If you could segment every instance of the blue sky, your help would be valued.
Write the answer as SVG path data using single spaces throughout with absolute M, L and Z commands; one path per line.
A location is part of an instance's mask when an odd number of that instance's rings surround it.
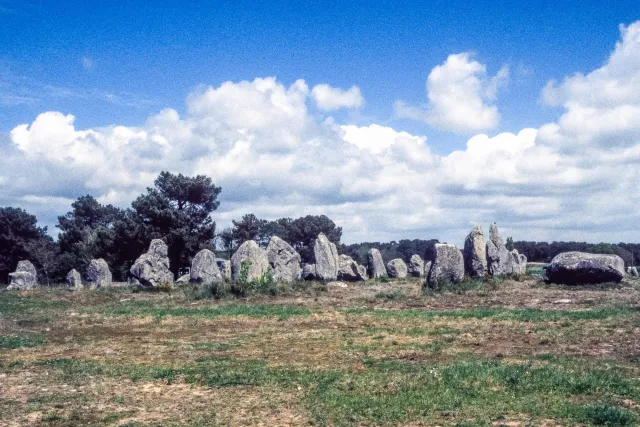
M 406 2 L 355 1 L 351 2 L 173 2 L 107 2 L 98 6 L 82 1 L 22 1 L 0 0 L 0 146 L 4 146 L 5 157 L 23 155 L 31 161 L 38 160 L 9 133 L 21 124 L 33 124 L 42 112 L 57 112 L 74 116 L 73 127 L 78 131 L 124 126 L 139 129 L 165 108 L 175 109 L 181 119 L 191 123 L 189 105 L 199 95 L 228 81 L 237 83 L 273 76 L 284 89 L 303 78 L 308 89 L 305 116 L 321 127 L 329 116 L 335 125 L 362 127 L 358 138 L 375 138 L 363 129 L 375 124 L 425 140 L 438 165 L 455 150 L 465 150 L 471 137 L 486 133 L 489 137 L 558 122 L 570 111 L 568 98 L 553 103 L 543 99 L 543 90 L 550 80 L 557 80 L 556 95 L 573 90 L 561 83 L 578 73 L 586 76 L 607 64 L 622 36 L 620 25 L 630 26 L 638 17 L 638 1 L 603 4 L 596 2 L 462 2 L 458 1 Z M 464 53 L 463 65 L 483 67 L 485 71 L 474 71 L 482 88 L 483 107 L 495 108 L 500 118 L 491 125 L 462 127 L 434 119 L 416 120 L 415 115 L 426 115 L 437 106 L 427 100 L 426 81 L 435 67 L 444 66 L 449 56 Z M 476 217 L 461 213 L 458 222 L 444 221 L 398 230 L 388 226 L 373 227 L 381 222 L 363 211 L 359 230 L 353 238 L 382 238 L 439 232 L 451 237 L 470 223 L 504 219 L 508 230 L 518 231 L 520 222 L 532 220 L 527 208 L 513 208 L 533 190 L 509 175 L 500 187 L 482 187 L 484 181 L 476 177 L 460 184 L 451 206 L 460 204 L 464 194 L 499 194 L 509 198 L 504 209 L 481 206 L 472 198 L 462 203 L 483 211 Z M 81 180 L 70 167 L 68 183 L 39 193 L 29 186 L 0 189 L 2 204 L 22 204 L 40 213 L 45 223 L 53 224 L 56 213 L 79 192 L 92 192 L 108 201 L 107 194 L 121 194 L 113 202 L 126 205 L 135 188 L 130 181 L 146 182 L 157 170 L 172 164 L 159 162 L 137 178 L 122 179 L 120 184 L 99 185 L 83 172 Z M 357 196 L 343 183 L 334 187 L 343 198 L 335 201 L 319 194 L 304 198 L 305 189 L 288 188 L 283 198 L 299 191 L 304 196 L 290 205 L 315 211 L 330 210 L 350 202 L 386 196 L 368 190 Z M 356 85 L 362 95 L 362 103 L 328 110 L 314 104 L 311 89 L 322 83 L 344 91 Z M 241 210 L 240 201 L 268 216 L 280 213 L 260 201 L 261 194 L 278 192 L 265 181 L 252 192 L 230 198 L 224 222 Z M 423 211 L 447 209 L 451 182 L 440 184 L 441 191 L 424 201 Z M 535 235 L 541 238 L 556 236 L 585 238 L 562 222 L 559 233 L 543 233 L 547 218 L 533 218 Z M 595 227 L 600 239 L 617 239 L 623 231 L 612 224 L 602 224 L 595 218 L 583 228 Z M 235 171 L 213 174 L 230 188 L 240 188 L 245 175 Z M 563 175 L 567 185 L 586 185 L 586 176 L 600 173 L 581 169 Z M 300 145 L 331 130 L 306 131 L 295 134 Z M 502 69 L 507 73 L 492 97 L 483 95 Z M 216 146 L 205 153 L 220 153 L 220 134 L 200 136 Z M 59 205 L 38 206 L 33 197 L 55 197 Z M 583 168 L 584 160 L 562 159 L 558 165 Z M 180 172 L 191 173 L 204 170 L 195 164 L 181 164 Z M 417 114 L 400 114 L 394 105 L 399 100 Z M 559 196 L 552 206 L 573 206 L 566 196 Z M 181 149 L 197 145 L 194 139 L 179 141 Z M 224 98 L 215 108 L 229 108 L 229 99 Z M 624 105 L 636 107 L 638 99 L 623 100 Z M 537 138 L 536 148 L 552 146 Z M 636 133 L 631 133 L 627 148 L 636 142 Z M 565 156 L 566 149 L 554 145 L 553 149 Z M 426 160 L 422 170 L 437 168 Z M 509 159 L 509 168 L 516 168 L 518 160 Z M 616 77 L 633 81 L 633 73 Z M 549 188 L 546 196 L 565 190 Z M 345 228 L 358 226 L 344 219 Z M 251 148 L 258 152 L 257 136 Z M 273 135 L 261 128 L 256 134 Z M 63 143 L 57 148 L 73 150 Z

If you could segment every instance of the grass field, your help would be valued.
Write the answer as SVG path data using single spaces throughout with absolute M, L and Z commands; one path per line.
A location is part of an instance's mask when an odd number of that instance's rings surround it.
M 533 278 L 518 281 L 512 280 L 463 283 L 462 290 L 423 293 L 417 279 L 349 285 L 345 290 L 313 283 L 308 289 L 279 289 L 276 295 L 253 294 L 243 298 L 207 299 L 206 293 L 178 290 L 168 293 L 137 292 L 125 287 L 90 291 L 46 290 L 0 293 L 0 426 L 118 426 L 309 425 L 332 426 L 389 425 L 422 426 L 636 426 L 640 420 L 640 280 L 580 289 L 548 285 Z

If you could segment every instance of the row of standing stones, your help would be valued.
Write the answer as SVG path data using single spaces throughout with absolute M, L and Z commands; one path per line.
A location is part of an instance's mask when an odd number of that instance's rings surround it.
M 486 244 L 481 226 L 476 226 L 466 237 L 463 251 L 452 244 L 436 244 L 431 255 L 433 261 L 425 262 L 420 255 L 413 254 L 408 265 L 400 258 L 391 260 L 385 265 L 378 249 L 372 248 L 367 255 L 367 266 L 360 265 L 348 255 L 338 255 L 337 247 L 322 232 L 314 242 L 314 264 L 301 263 L 301 257 L 295 249 L 285 241 L 276 236 L 272 237 L 266 249 L 262 249 L 255 241 L 251 240 L 243 243 L 229 260 L 216 258 L 214 253 L 207 249 L 201 250 L 193 259 L 189 274 L 178 278 L 177 284 L 198 283 L 217 283 L 240 280 L 245 264 L 244 280 L 251 281 L 260 278 L 269 271 L 274 281 L 291 282 L 298 279 L 332 281 L 361 281 L 383 277 L 404 278 L 408 276 L 425 277 L 424 286 L 434 288 L 461 282 L 465 276 L 476 278 L 517 275 L 526 273 L 527 258 L 516 250 L 508 251 L 495 223 L 490 226 L 489 237 Z M 557 255 L 546 270 L 547 279 L 552 282 L 571 284 L 613 282 L 619 282 L 625 274 L 623 261 L 619 256 L 568 252 Z M 151 243 L 148 251 L 137 259 L 130 270 L 133 283 L 151 287 L 169 286 L 174 283 L 174 277 L 169 268 L 168 247 L 162 240 L 154 239 Z M 68 285 L 75 288 L 90 288 L 107 287 L 112 284 L 112 275 L 106 262 L 102 258 L 91 261 L 86 273 L 86 282 L 75 268 L 67 274 Z M 15 272 L 10 274 L 11 282 L 8 289 L 31 289 L 37 286 L 37 274 L 32 262 L 20 261 Z M 629 274 L 638 275 L 636 268 L 630 268 Z

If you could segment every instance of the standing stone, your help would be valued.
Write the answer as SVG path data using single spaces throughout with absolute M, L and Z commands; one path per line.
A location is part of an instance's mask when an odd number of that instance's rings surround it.
M 94 289 L 102 287 L 107 287 L 111 286 L 112 282 L 112 275 L 109 269 L 108 265 L 104 259 L 92 259 L 86 273 L 87 277 L 87 284 L 90 289 Z
M 438 288 L 446 284 L 454 284 L 463 280 L 464 276 L 464 259 L 459 249 L 454 244 L 443 244 L 435 243 L 434 253 L 435 257 L 430 268 L 425 285 L 432 288 Z
M 272 236 L 266 249 L 268 261 L 273 275 L 273 279 L 277 281 L 290 282 L 297 280 L 301 273 L 301 268 L 300 264 L 301 258 L 298 252 L 284 240 L 276 236 Z
M 486 250 L 483 232 L 481 226 L 479 225 L 472 229 L 468 236 L 466 237 L 464 247 L 464 253 L 465 271 L 468 276 L 473 277 L 484 277 L 487 267 L 487 261 Z
M 195 255 L 192 261 L 190 272 L 190 282 L 197 283 L 206 283 L 208 284 L 222 281 L 223 279 L 222 275 L 218 267 L 214 253 L 207 249 L 203 249 Z
M 83 287 L 82 279 L 81 275 L 77 270 L 73 269 L 67 274 L 66 279 L 69 286 L 78 289 L 82 289 Z
M 639 275 L 638 271 L 636 267 L 628 267 L 627 269 L 627 273 L 632 276 L 634 277 L 638 277 Z
M 432 262 L 433 261 L 426 261 L 424 265 L 424 269 L 423 276 L 426 277 L 427 277 L 431 268 Z
M 219 270 L 221 274 L 224 279 L 231 280 L 231 264 L 230 260 L 228 260 L 221 258 L 216 258 L 216 262 Z
M 336 246 L 331 242 L 328 239 L 323 233 L 320 233 L 315 241 L 314 248 L 314 252 L 316 271 L 316 278 L 322 280 L 336 280 L 337 278 L 339 266 L 339 260 Z
M 367 270 L 366 267 L 358 263 L 357 268 L 360 276 L 364 281 L 368 280 Z
M 625 275 L 624 266 L 624 262 L 621 257 L 614 255 L 595 254 L 573 251 L 559 254 L 554 257 L 546 271 L 547 278 L 550 282 L 570 285 L 585 284 L 593 284 L 609 282 L 620 282 Z
M 358 265 L 350 256 L 344 255 L 339 255 L 339 266 L 338 279 L 345 281 L 362 281 L 366 280 L 366 273 L 363 274 L 363 267 Z
M 513 273 L 512 266 L 512 258 L 503 241 L 500 235 L 496 224 L 495 223 L 490 226 L 490 238 L 486 245 L 487 266 L 489 274 L 493 276 L 499 276 L 508 275 Z
M 173 285 L 174 279 L 173 273 L 169 270 L 168 246 L 161 239 L 153 239 L 150 244 L 148 251 L 137 259 L 130 269 L 130 273 L 141 284 L 145 286 L 157 287 L 164 285 Z
M 511 267 L 512 274 L 518 275 L 522 275 L 526 274 L 527 259 L 525 255 L 518 252 L 517 249 L 513 249 L 510 253 L 512 258 Z
M 253 240 L 248 240 L 241 245 L 232 256 L 231 261 L 232 279 L 237 281 L 241 278 L 242 262 L 248 263 L 248 281 L 256 280 L 262 277 L 269 268 L 269 264 L 266 251 L 259 247 L 259 245 Z
M 379 250 L 375 248 L 369 250 L 367 255 L 368 265 L 368 269 L 369 277 L 373 279 L 379 278 L 387 275 L 386 268 Z
M 304 263 L 302 266 L 301 278 L 304 280 L 314 280 L 316 277 L 316 271 L 315 264 Z
M 10 290 L 29 290 L 37 287 L 37 273 L 35 268 L 31 262 L 27 260 L 19 261 L 15 272 L 9 274 L 10 279 L 10 283 L 7 289 Z
M 408 274 L 414 277 L 424 277 L 424 261 L 420 255 L 413 254 L 410 259 L 408 269 Z
M 389 277 L 394 278 L 405 278 L 408 273 L 408 269 L 406 264 L 401 258 L 397 258 L 390 261 L 387 265 L 387 269 Z

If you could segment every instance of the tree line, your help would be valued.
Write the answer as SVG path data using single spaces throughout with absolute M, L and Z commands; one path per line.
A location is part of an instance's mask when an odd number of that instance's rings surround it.
M 603 254 L 614 254 L 620 256 L 624 261 L 626 266 L 638 266 L 640 263 L 640 244 L 630 243 L 599 243 L 595 244 L 583 242 L 552 242 L 514 241 L 507 238 L 507 247 L 510 249 L 515 248 L 521 253 L 527 256 L 528 261 L 533 262 L 541 262 L 548 263 L 557 255 L 564 252 L 575 251 Z

